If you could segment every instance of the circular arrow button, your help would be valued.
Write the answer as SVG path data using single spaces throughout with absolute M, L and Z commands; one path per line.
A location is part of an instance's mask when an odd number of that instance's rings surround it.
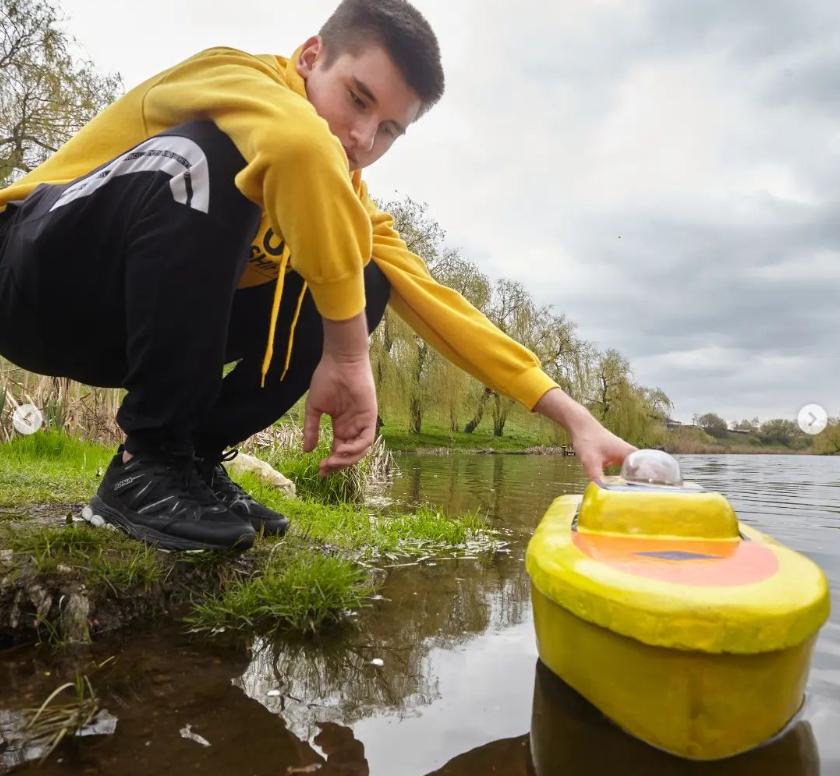
M 807 434 L 814 435 L 821 433 L 826 428 L 828 420 L 828 412 L 819 404 L 812 403 L 804 406 L 800 409 L 797 419 L 800 429 Z
M 22 404 L 15 409 L 12 416 L 13 427 L 20 433 L 26 435 L 37 432 L 41 427 L 43 423 L 43 416 L 39 409 L 33 404 Z

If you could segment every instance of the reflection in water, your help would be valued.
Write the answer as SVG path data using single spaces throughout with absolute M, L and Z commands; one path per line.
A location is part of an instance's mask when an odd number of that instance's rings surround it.
M 481 774 L 502 774 L 512 776 L 673 776 L 820 776 L 820 765 L 816 742 L 809 723 L 797 721 L 785 733 L 759 749 L 724 761 L 704 763 L 686 761 L 655 749 L 626 734 L 607 719 L 592 705 L 547 669 L 540 661 L 536 661 L 530 734 L 491 742 L 454 757 L 442 767 L 427 776 L 477 776 Z
M 528 617 L 529 580 L 520 564 L 503 555 L 482 564 L 459 560 L 442 566 L 395 568 L 381 591 L 385 604 L 360 613 L 358 631 L 340 639 L 295 643 L 287 641 L 258 642 L 252 662 L 235 684 L 275 713 L 281 713 L 291 731 L 305 739 L 314 734 L 316 721 L 341 721 L 348 725 L 375 714 L 411 715 L 441 698 L 434 667 L 428 658 L 431 651 L 456 650 L 483 632 L 509 629 Z M 370 664 L 375 657 L 384 660 L 381 668 Z
M 532 761 L 528 734 L 511 738 L 501 739 L 475 748 L 452 759 L 439 769 L 427 775 L 430 776 L 475 776 L 487 774 L 499 774 L 499 776 L 533 776 L 535 772 Z M 577 772 L 566 772 L 573 773 L 577 776 Z
M 803 721 L 796 722 L 785 734 L 759 749 L 722 761 L 702 763 L 686 761 L 653 748 L 621 731 L 586 700 L 549 671 L 542 663 L 537 661 L 530 740 L 536 776 L 597 776 L 617 774 L 624 776 L 743 776 L 758 774 L 765 776 L 819 776 L 820 768 L 817 746 L 810 725 Z
M 173 634 L 137 634 L 118 645 L 119 657 L 107 671 L 97 677 L 96 690 L 101 703 L 114 711 L 118 720 L 113 734 L 87 737 L 66 742 L 38 773 L 44 774 L 87 773 L 116 773 L 141 776 L 185 770 L 220 776 L 316 772 L 322 776 L 367 776 L 369 772 L 362 744 L 354 739 L 351 731 L 333 723 L 318 725 L 312 745 L 293 736 L 281 718 L 244 694 L 231 680 L 251 662 L 248 649 L 211 649 Z M 42 699 L 66 676 L 76 669 L 90 671 L 91 657 L 74 666 L 72 656 L 64 656 L 46 672 L 40 658 L 49 656 L 40 652 L 35 656 L 24 653 L 5 664 L 14 680 L 2 688 L 2 703 L 30 707 L 34 698 Z M 91 649 L 94 659 L 101 659 L 102 644 Z M 193 736 L 181 735 L 186 728 Z

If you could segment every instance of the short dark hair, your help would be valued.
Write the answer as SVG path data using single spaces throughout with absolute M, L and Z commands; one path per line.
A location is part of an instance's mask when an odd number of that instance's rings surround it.
M 343 0 L 319 31 L 325 47 L 324 64 L 328 68 L 339 54 L 347 52 L 358 54 L 373 41 L 383 47 L 402 74 L 407 84 L 416 92 L 422 103 L 420 114 L 424 113 L 439 100 L 444 91 L 444 77 L 437 38 L 424 16 L 406 0 Z

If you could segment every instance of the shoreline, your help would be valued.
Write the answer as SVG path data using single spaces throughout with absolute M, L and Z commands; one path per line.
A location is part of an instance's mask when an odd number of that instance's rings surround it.
M 550 446 L 533 446 L 519 449 L 513 448 L 503 448 L 461 447 L 456 444 L 451 446 L 432 446 L 420 445 L 413 448 L 408 447 L 390 448 L 393 455 L 410 454 L 432 456 L 446 456 L 455 454 L 478 455 L 554 455 L 560 457 L 576 457 L 574 452 L 563 452 L 561 448 Z M 662 450 L 673 455 L 811 455 L 819 457 L 831 457 L 827 454 L 817 453 L 810 450 L 795 450 L 780 448 L 759 448 L 731 449 L 711 447 L 699 450 L 689 446 L 684 449 L 665 446 Z

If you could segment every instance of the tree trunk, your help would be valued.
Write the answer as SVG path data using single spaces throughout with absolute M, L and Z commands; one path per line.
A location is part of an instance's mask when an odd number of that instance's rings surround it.
M 454 433 L 455 432 L 459 431 L 459 420 L 457 416 L 457 413 L 454 407 L 450 407 L 450 431 Z
M 503 404 L 504 400 L 500 395 L 496 394 L 494 398 L 493 413 L 493 429 L 495 437 L 502 437 L 504 428 L 506 421 L 508 410 Z
M 410 432 L 417 434 L 421 433 L 422 417 L 422 406 L 420 400 L 416 398 L 413 398 L 410 403 L 409 414 L 410 414 L 409 427 Z
M 464 430 L 465 433 L 473 433 L 480 423 L 483 417 L 486 401 L 493 395 L 493 391 L 489 388 L 485 388 L 481 395 L 474 417 L 465 425 Z
M 421 430 L 423 405 L 423 387 L 421 382 L 423 374 L 423 369 L 428 352 L 428 346 L 418 338 L 418 350 L 417 361 L 413 376 L 413 394 L 410 399 L 409 414 L 410 421 L 409 426 L 409 430 L 413 433 L 419 434 Z

